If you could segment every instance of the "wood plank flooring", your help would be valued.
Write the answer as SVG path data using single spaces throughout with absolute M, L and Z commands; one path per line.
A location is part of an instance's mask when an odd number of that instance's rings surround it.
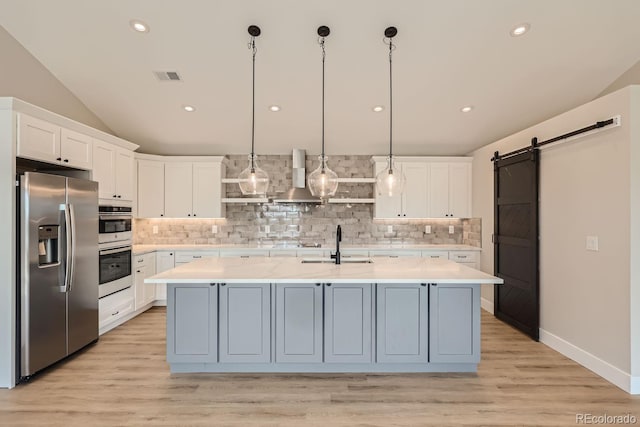
M 12 390 L 0 390 L 0 426 L 133 426 L 150 425 L 173 426 L 304 426 L 539 426 L 576 425 L 576 413 L 619 415 L 632 414 L 640 421 L 640 396 L 631 396 L 591 372 L 540 343 L 535 343 L 487 313 L 482 314 L 482 360 L 477 374 L 199 374 L 170 375 L 165 360 L 165 308 L 154 308 L 103 336 L 97 344 Z

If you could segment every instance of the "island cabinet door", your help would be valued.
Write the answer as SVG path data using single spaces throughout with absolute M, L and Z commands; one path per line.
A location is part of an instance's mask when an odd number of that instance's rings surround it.
M 217 319 L 218 292 L 216 284 L 170 284 L 168 288 L 167 327 L 167 362 L 172 363 L 217 363 L 217 334 L 218 330 Z
M 376 337 L 377 363 L 428 363 L 428 290 L 425 284 L 377 284 L 376 323 L 377 330 Z
M 321 284 L 289 284 L 279 283 L 275 285 L 276 295 L 275 314 L 276 324 L 275 338 L 276 346 L 276 363 L 305 363 L 322 362 L 322 318 L 323 296 Z
M 220 362 L 235 363 L 269 363 L 271 359 L 271 347 L 270 343 L 271 335 L 270 287 L 269 283 L 261 284 L 241 284 L 221 284 L 219 292 L 219 346 Z
M 325 362 L 334 363 L 372 363 L 372 288 L 373 284 L 325 284 L 324 292 L 325 296 L 324 316 L 325 320 L 325 329 L 324 333 L 325 341 Z
M 431 284 L 429 288 L 430 320 L 430 362 L 439 363 L 478 363 L 480 359 L 480 292 L 479 285 L 450 284 Z

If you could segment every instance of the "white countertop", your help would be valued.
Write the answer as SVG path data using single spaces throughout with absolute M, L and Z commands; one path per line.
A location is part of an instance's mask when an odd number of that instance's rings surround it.
M 133 255 L 140 255 L 156 251 L 191 251 L 224 250 L 267 250 L 271 251 L 286 250 L 314 251 L 323 250 L 335 250 L 335 245 L 327 245 L 319 248 L 309 247 L 299 247 L 293 244 L 289 245 L 262 245 L 240 244 L 152 244 L 143 244 L 141 245 L 133 245 Z M 481 248 L 469 245 L 453 244 L 369 244 L 357 245 L 341 244 L 341 249 L 352 249 L 372 251 L 379 250 L 431 250 L 454 251 L 460 250 L 469 251 L 481 251 Z
M 338 265 L 327 263 L 302 263 L 301 258 L 285 257 L 275 258 L 206 258 L 183 265 L 146 279 L 144 283 L 209 283 L 214 282 L 237 283 L 316 283 L 320 282 L 343 283 L 449 283 L 472 284 L 502 284 L 503 280 L 488 274 L 448 260 L 419 258 L 376 258 L 373 263 L 345 263 Z

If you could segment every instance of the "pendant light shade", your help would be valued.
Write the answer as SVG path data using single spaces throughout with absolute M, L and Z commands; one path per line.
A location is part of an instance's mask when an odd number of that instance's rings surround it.
M 248 167 L 239 174 L 238 179 L 240 188 L 243 195 L 265 195 L 269 185 L 269 178 L 267 173 L 259 167 L 256 161 L 255 148 L 255 59 L 257 51 L 255 43 L 255 38 L 260 35 L 261 31 L 258 26 L 252 25 L 248 27 L 248 32 L 251 36 L 249 46 L 252 52 L 252 114 L 251 153 L 248 157 L 249 161 Z
M 397 27 L 387 27 L 384 32 L 384 39 L 389 48 L 389 121 L 390 125 L 389 130 L 389 154 L 386 168 L 376 176 L 376 188 L 378 194 L 390 197 L 400 194 L 403 190 L 405 182 L 405 178 L 400 168 L 395 167 L 392 149 L 393 133 L 393 118 L 392 63 L 392 54 L 395 49 L 393 42 L 393 38 L 397 33 Z
M 328 167 L 327 162 L 328 158 L 325 154 L 324 144 L 325 134 L 324 130 L 325 114 L 325 37 L 329 35 L 330 29 L 326 26 L 320 26 L 317 31 L 322 52 L 322 153 L 319 157 L 320 164 L 317 169 L 310 173 L 308 180 L 309 189 L 312 195 L 320 198 L 324 201 L 335 195 L 338 185 L 338 179 L 337 174 Z

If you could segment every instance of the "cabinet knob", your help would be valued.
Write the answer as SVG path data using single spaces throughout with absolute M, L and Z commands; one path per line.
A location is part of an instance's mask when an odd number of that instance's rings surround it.
M 191 215 L 192 214 L 188 214 L 189 218 Z
M 115 198 L 118 196 L 114 194 L 112 197 Z
M 316 286 L 321 286 L 321 283 L 316 283 Z
M 163 214 L 160 214 L 161 217 L 163 217 Z
M 136 273 L 141 273 L 141 271 L 139 270 L 137 270 Z
M 224 287 L 225 286 L 227 285 L 224 283 L 219 284 Z
M 196 215 L 194 212 L 193 216 L 195 217 Z
M 216 286 L 216 283 L 210 283 L 210 286 Z
M 426 283 L 421 283 L 421 286 L 426 287 Z
M 326 286 L 329 287 L 331 286 L 331 283 L 327 283 Z
M 62 159 L 63 158 L 59 157 L 55 159 L 58 161 L 61 161 Z
M 402 215 L 398 214 L 396 215 L 399 217 Z
M 121 195 L 116 196 L 119 198 L 121 198 Z
M 70 161 L 67 159 L 62 160 L 67 163 Z
M 403 214 L 404 217 L 406 217 L 406 214 Z

